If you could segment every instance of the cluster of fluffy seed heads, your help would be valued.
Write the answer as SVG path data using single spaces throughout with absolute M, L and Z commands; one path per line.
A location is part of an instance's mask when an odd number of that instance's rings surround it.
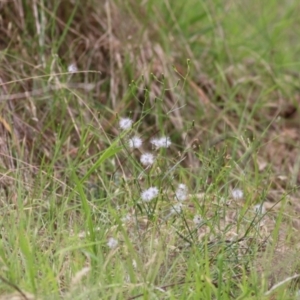
M 184 184 L 179 184 L 179 185 L 176 191 L 175 192 L 175 196 L 178 201 L 185 201 L 187 198 L 187 194 L 188 190 L 186 185 Z
M 188 197 L 188 188 L 184 183 L 180 183 L 175 191 L 175 200 L 177 201 L 171 208 L 170 212 L 167 216 L 166 219 L 175 214 L 180 214 L 184 206 L 184 202 Z M 146 203 L 150 202 L 154 199 L 158 197 L 159 193 L 159 188 L 153 186 L 142 191 L 140 196 L 142 201 Z M 157 138 L 153 138 L 150 142 L 154 147 L 156 151 L 161 148 L 169 148 L 172 143 L 170 137 L 166 136 L 162 136 Z M 153 165 L 156 158 L 153 154 L 147 152 L 142 154 L 140 158 L 140 162 L 143 166 L 148 167 Z M 127 146 L 132 149 L 138 149 L 142 147 L 143 143 L 142 139 L 139 136 L 135 135 L 128 138 Z M 120 118 L 119 122 L 119 126 L 121 130 L 127 130 L 132 129 L 133 124 L 133 120 L 125 117 L 126 118 Z M 231 195 L 234 200 L 240 200 L 244 198 L 244 192 L 240 189 L 232 189 Z M 263 204 L 259 204 L 253 207 L 256 214 L 265 214 L 265 208 Z M 109 238 L 107 244 L 110 249 L 115 249 L 118 245 L 118 240 L 113 238 Z M 205 223 L 204 222 L 200 215 L 194 215 L 193 219 L 193 223 L 198 226 Z M 75 64 L 73 64 L 68 67 L 68 71 L 71 73 L 77 72 L 77 68 Z M 129 222 L 131 219 L 130 215 L 127 215 L 122 218 L 122 222 Z
M 171 145 L 171 141 L 169 137 L 165 136 L 162 136 L 164 137 L 156 138 L 151 140 L 151 144 L 155 146 L 157 148 L 155 149 L 163 148 L 167 148 Z M 151 166 L 154 162 L 155 161 L 155 157 L 153 154 L 149 153 L 145 153 L 141 155 L 140 161 L 143 165 L 147 167 Z M 136 136 L 134 136 L 128 139 L 128 146 L 132 149 L 140 149 L 143 143 L 140 137 Z M 119 123 L 119 127 L 123 130 L 127 130 L 131 129 L 133 124 L 133 120 L 129 118 L 120 118 Z
M 167 148 L 171 145 L 171 141 L 169 137 L 165 136 L 163 136 L 165 137 L 155 138 L 151 140 L 151 144 L 153 144 L 157 149 L 162 148 Z
M 149 202 L 158 196 L 159 192 L 158 187 L 151 187 L 141 192 L 141 198 L 143 202 Z M 151 140 L 151 144 L 155 146 L 156 149 L 162 148 L 166 148 L 170 147 L 171 143 L 171 138 L 167 136 L 163 136 L 159 138 L 155 138 Z M 152 154 L 148 152 L 142 154 L 140 158 L 140 162 L 143 166 L 148 167 L 154 164 L 156 156 Z M 143 144 L 142 140 L 138 136 L 134 135 L 128 139 L 128 144 L 129 148 L 134 149 L 139 149 Z M 182 201 L 186 200 L 187 190 L 184 184 L 178 186 L 176 193 L 176 197 L 178 201 Z M 119 123 L 119 127 L 123 130 L 127 130 L 131 129 L 133 124 L 133 120 L 129 118 L 120 118 Z M 173 207 L 173 211 L 180 213 L 182 204 L 178 204 Z
M 141 195 L 141 199 L 145 202 L 149 202 L 158 196 L 159 191 L 157 187 L 152 187 L 148 188 L 149 189 L 143 191 Z
M 187 199 L 187 194 L 188 190 L 186 185 L 184 184 L 179 184 L 178 187 L 175 192 L 175 198 L 178 202 L 174 205 L 172 207 L 169 215 L 168 216 L 168 217 L 174 214 L 180 214 L 182 211 L 183 204 L 181 203 Z

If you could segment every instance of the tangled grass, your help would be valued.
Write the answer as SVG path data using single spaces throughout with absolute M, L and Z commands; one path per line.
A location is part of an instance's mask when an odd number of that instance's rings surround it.
M 48 2 L 36 1 L 1 1 L 0 139 L 1 193 L 0 299 L 297 299 L 299 274 L 299 189 L 299 88 L 297 68 L 297 54 L 300 46 L 295 40 L 298 3 L 271 1 L 268 5 L 252 2 L 243 6 L 232 0 L 223 5 L 216 1 L 201 2 L 190 0 L 185 3 L 165 1 L 56 1 Z

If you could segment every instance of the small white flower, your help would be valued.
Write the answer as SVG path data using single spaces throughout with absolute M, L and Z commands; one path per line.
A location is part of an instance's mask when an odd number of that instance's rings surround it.
M 187 199 L 187 191 L 188 193 L 187 186 L 184 184 L 179 184 L 179 185 L 175 193 L 175 195 L 178 201 L 183 201 Z
M 126 130 L 131 128 L 133 123 L 133 121 L 129 118 L 121 118 L 119 122 L 119 125 L 121 129 Z
M 152 165 L 154 162 L 155 158 L 153 154 L 149 153 L 145 153 L 141 155 L 140 161 L 143 165 L 148 166 Z
M 178 189 L 185 190 L 187 190 L 187 186 L 184 184 L 179 184 L 178 187 Z
M 72 63 L 74 64 L 70 64 L 68 67 L 68 72 L 70 73 L 74 73 L 78 71 L 78 69 L 76 65 L 77 64 Z
M 140 148 L 142 145 L 142 141 L 139 137 L 135 136 L 131 138 L 130 138 L 128 142 L 130 148 Z
M 260 215 L 266 214 L 265 213 L 266 211 L 263 203 L 259 204 L 258 204 L 254 206 L 254 212 Z
M 157 148 L 167 148 L 171 145 L 171 141 L 169 137 L 162 137 L 160 138 L 156 138 L 151 140 L 151 144 L 152 144 Z
M 193 221 L 195 225 L 199 225 L 203 222 L 202 218 L 198 215 L 195 215 L 193 219 Z
M 141 197 L 144 202 L 150 202 L 150 201 L 158 196 L 158 192 L 159 192 L 157 187 L 150 187 L 150 188 L 142 192 Z
M 180 203 L 178 203 L 174 205 L 171 210 L 171 214 L 175 214 L 175 213 L 179 214 L 182 210 L 182 204 Z
M 232 196 L 234 200 L 238 200 L 242 199 L 244 195 L 242 190 L 238 189 L 234 189 L 233 191 L 232 189 Z
M 115 239 L 111 237 L 111 239 L 110 237 L 107 243 L 107 246 L 111 249 L 113 249 L 117 247 L 118 243 L 119 242 Z
M 159 143 L 159 139 L 155 138 L 156 139 L 153 139 L 149 142 L 152 144 L 157 147 L 158 147 Z

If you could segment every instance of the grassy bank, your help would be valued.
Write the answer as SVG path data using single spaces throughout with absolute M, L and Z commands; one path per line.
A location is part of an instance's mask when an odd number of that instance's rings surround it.
M 294 1 L 255 1 L 244 3 L 237 1 L 163 1 L 46 1 L 2 1 L 0 93 L 1 240 L 0 249 L 1 268 L 0 299 L 297 299 L 299 295 L 299 260 L 298 255 L 300 159 L 299 150 L 299 44 L 297 40 L 299 4 Z

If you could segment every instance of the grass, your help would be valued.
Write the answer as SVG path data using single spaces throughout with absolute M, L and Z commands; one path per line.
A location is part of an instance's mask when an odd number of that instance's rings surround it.
M 299 3 L 273 0 L 267 2 L 211 1 L 110 1 L 100 5 L 95 1 L 53 1 L 49 3 L 41 0 L 30 3 L 23 1 L 2 3 L 0 124 L 1 186 L 0 299 L 299 299 L 299 259 L 297 254 L 299 223 L 299 108 L 298 57 L 300 45 L 297 41 Z M 170 137 L 170 147 L 154 147 L 153 138 Z M 139 136 L 144 144 L 138 149 L 131 149 L 128 139 Z M 156 159 L 148 166 L 140 162 L 141 154 L 152 153 Z M 119 121 L 127 117 L 133 120 L 133 124 L 123 131 Z M 143 193 L 151 186 L 156 188 L 146 200 Z M 72 73 L 67 68 L 73 63 L 79 70 Z

